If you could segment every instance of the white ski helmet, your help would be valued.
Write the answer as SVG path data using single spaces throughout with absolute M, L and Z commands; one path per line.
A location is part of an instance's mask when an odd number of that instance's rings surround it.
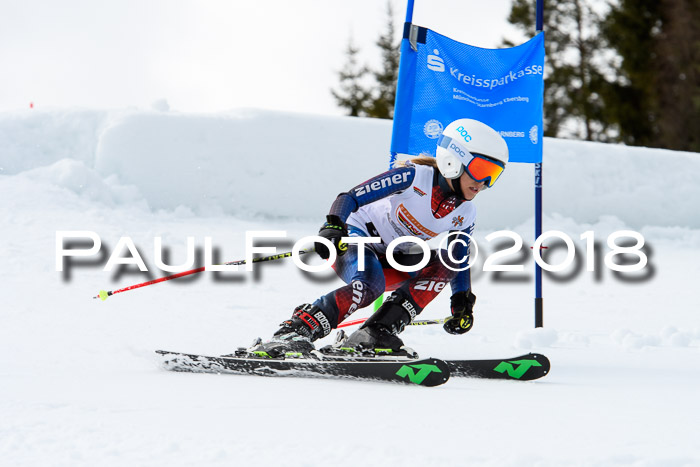
M 449 124 L 444 130 L 438 141 L 436 156 L 438 169 L 445 178 L 450 179 L 459 178 L 465 170 L 475 181 L 485 181 L 487 187 L 491 187 L 504 170 L 509 158 L 509 154 L 507 144 L 501 135 L 491 127 L 479 121 L 471 119 L 458 119 Z

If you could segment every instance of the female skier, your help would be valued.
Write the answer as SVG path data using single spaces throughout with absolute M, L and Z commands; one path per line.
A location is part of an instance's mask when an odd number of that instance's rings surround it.
M 346 285 L 319 298 L 313 303 L 298 306 L 289 320 L 283 322 L 268 343 L 259 341 L 249 350 L 258 355 L 275 357 L 307 355 L 315 349 L 313 341 L 326 336 L 356 310 L 371 304 L 386 290 L 394 291 L 368 320 L 342 344 L 343 348 L 366 352 L 379 351 L 398 355 L 407 354 L 398 335 L 438 294 L 449 282 L 451 289 L 451 316 L 444 324 L 444 329 L 450 334 L 464 334 L 472 328 L 475 297 L 471 290 L 469 269 L 464 270 L 469 252 L 469 238 L 463 233 L 472 234 L 476 212 L 472 200 L 482 189 L 493 186 L 508 162 L 508 149 L 505 140 L 491 127 L 473 119 L 459 119 L 449 124 L 438 139 L 436 157 L 422 156 L 375 177 L 337 196 L 318 235 L 329 240 L 336 250 L 337 256 L 333 268 Z M 432 251 L 428 264 L 417 272 L 407 273 L 391 268 L 387 263 L 385 255 L 389 243 L 398 237 L 411 236 L 427 241 L 446 231 L 451 231 L 452 258 L 443 250 Z M 371 237 L 381 237 L 381 243 L 370 243 L 361 251 L 362 246 L 342 242 L 341 237 Z M 329 259 L 330 251 L 322 242 L 316 242 L 315 251 L 324 259 Z M 395 251 L 406 253 L 413 243 L 404 242 Z M 364 253 L 364 271 L 358 269 L 358 256 Z M 411 254 L 405 254 L 404 262 L 411 262 Z

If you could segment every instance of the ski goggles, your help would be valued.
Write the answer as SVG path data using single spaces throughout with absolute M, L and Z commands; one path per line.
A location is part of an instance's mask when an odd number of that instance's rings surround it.
M 444 135 L 441 135 L 438 141 L 438 146 L 444 148 L 457 157 L 470 177 L 477 182 L 485 182 L 486 187 L 492 187 L 505 168 L 505 164 L 501 162 L 483 155 L 471 153 L 452 138 Z

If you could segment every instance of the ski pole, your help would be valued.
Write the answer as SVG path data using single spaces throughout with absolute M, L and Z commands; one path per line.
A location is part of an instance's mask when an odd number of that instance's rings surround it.
M 414 326 L 423 325 L 442 324 L 446 322 L 449 318 L 449 317 L 445 318 L 437 319 L 419 320 L 413 321 L 408 324 Z M 354 320 L 345 322 L 338 325 L 337 328 L 339 328 L 351 326 L 365 322 L 369 318 L 362 318 Z
M 170 280 L 194 274 L 205 271 L 205 267 L 198 268 L 168 276 L 166 276 L 153 280 L 130 286 L 113 291 L 109 291 L 101 290 L 93 299 L 99 298 L 103 301 L 112 295 Z M 251 261 L 254 263 L 276 260 L 291 257 L 293 252 L 284 253 L 262 257 L 255 258 Z M 246 260 L 239 260 L 225 263 L 223 265 L 241 265 L 246 264 Z M 309 253 L 316 251 L 312 248 L 299 250 L 299 255 Z

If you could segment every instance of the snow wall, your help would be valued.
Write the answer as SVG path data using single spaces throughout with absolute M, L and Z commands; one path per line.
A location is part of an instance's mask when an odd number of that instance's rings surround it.
M 220 114 L 193 114 L 136 110 L 109 111 L 87 110 L 24 111 L 0 114 L 0 175 L 17 175 L 49 182 L 105 205 L 130 205 L 202 216 L 228 214 L 236 217 L 322 219 L 336 195 L 388 168 L 391 121 L 242 109 Z M 700 199 L 700 185 L 695 179 L 700 172 L 700 154 L 547 138 L 544 147 L 544 211 L 592 224 L 605 216 L 614 216 L 628 227 L 637 229 L 647 226 L 700 228 L 700 211 L 695 200 Z M 477 199 L 479 229 L 496 230 L 530 222 L 534 214 L 534 170 L 531 164 L 511 164 L 495 188 L 481 193 Z

